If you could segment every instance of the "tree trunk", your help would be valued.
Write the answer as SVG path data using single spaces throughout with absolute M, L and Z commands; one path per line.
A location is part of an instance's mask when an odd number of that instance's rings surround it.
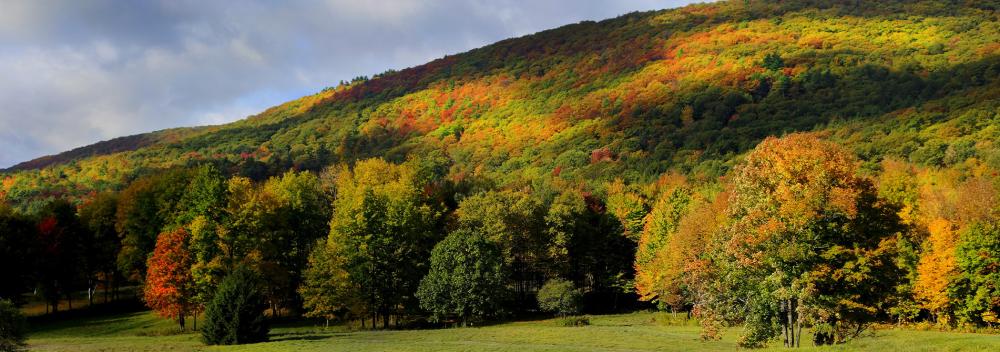
M 178 319 L 178 321 L 181 331 L 184 331 L 186 326 L 185 325 L 185 313 L 180 313 Z
M 796 343 L 794 319 L 794 303 L 793 299 L 788 299 L 786 305 L 787 317 L 787 321 L 786 323 L 789 328 L 791 328 L 791 333 L 789 336 L 787 347 L 795 347 Z
M 783 344 L 786 347 L 790 347 L 789 344 L 789 325 L 787 319 L 783 322 L 782 323 L 782 327 L 784 339 Z M 780 305 L 782 311 L 787 312 L 787 301 L 782 301 Z

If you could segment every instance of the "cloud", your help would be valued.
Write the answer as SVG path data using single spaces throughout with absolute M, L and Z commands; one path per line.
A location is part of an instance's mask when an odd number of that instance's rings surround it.
M 190 0 L 137 2 L 101 0 L 85 1 L 18 0 L 5 2 L 0 18 L 0 140 L 0 167 L 123 135 L 172 127 L 223 123 L 237 120 L 275 104 L 323 89 L 343 79 L 413 66 L 449 54 L 457 53 L 504 39 L 587 19 L 599 20 L 638 10 L 675 7 L 691 1 L 625 1 L 561 0 L 539 1 L 492 0 L 395 0 L 365 1 L 343 0 L 276 2 L 265 0 L 234 2 Z

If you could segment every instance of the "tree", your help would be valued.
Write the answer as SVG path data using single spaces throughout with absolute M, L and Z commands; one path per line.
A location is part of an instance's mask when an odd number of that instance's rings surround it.
M 344 269 L 344 265 L 340 262 L 343 258 L 337 256 L 327 244 L 326 239 L 321 239 L 314 245 L 309 257 L 307 265 L 303 273 L 303 284 L 297 289 L 303 300 L 303 305 L 306 310 L 305 316 L 323 318 L 329 327 L 329 321 L 358 306 L 357 298 L 353 295 L 356 291 L 351 282 L 348 274 Z
M 544 311 L 556 313 L 562 317 L 579 313 L 581 308 L 582 293 L 581 290 L 577 289 L 571 281 L 559 278 L 548 280 L 537 293 L 538 307 Z
M 9 209 L 0 204 L 0 267 L 9 269 L 0 283 L 0 299 L 7 300 L 14 304 L 24 304 L 22 294 L 28 291 L 30 286 L 33 282 L 33 272 L 37 267 L 35 262 L 38 254 L 38 234 L 34 223 L 28 218 L 14 213 Z
M 801 331 L 803 323 L 824 324 L 833 332 L 830 337 L 819 336 L 818 343 L 840 342 L 863 331 L 865 324 L 871 321 L 899 279 L 899 271 L 894 262 L 895 238 L 902 229 L 895 209 L 879 200 L 870 181 L 856 175 L 857 161 L 840 147 L 809 134 L 794 134 L 781 138 L 768 138 L 756 147 L 733 172 L 728 212 L 729 219 L 721 255 L 715 259 L 725 279 L 722 283 L 719 307 L 727 307 L 730 319 L 744 322 L 745 332 L 740 344 L 749 347 L 761 346 L 784 332 L 786 346 L 794 347 L 800 344 Z
M 121 243 L 115 228 L 115 220 L 117 209 L 118 197 L 115 193 L 105 192 L 96 195 L 80 207 L 79 212 L 80 220 L 89 235 L 84 244 L 84 253 L 90 303 L 93 304 L 93 296 L 98 281 L 102 280 L 104 284 L 104 301 L 108 302 L 110 289 L 112 285 L 112 280 L 116 280 L 120 276 L 115 259 L 121 248 Z
M 267 308 L 266 300 L 260 293 L 260 276 L 247 267 L 241 266 L 232 271 L 221 283 L 215 296 L 206 309 L 206 320 L 202 332 L 205 343 L 212 345 L 227 345 L 253 343 L 267 341 L 269 328 L 264 312 Z
M 82 262 L 84 236 L 84 232 L 76 215 L 74 207 L 66 200 L 56 200 L 47 204 L 41 213 L 41 218 L 37 226 L 39 252 L 38 265 L 38 279 L 43 295 L 51 306 L 53 312 L 57 311 L 61 295 L 65 295 L 68 301 L 68 307 L 72 310 L 72 293 L 77 288 L 83 273 L 83 268 L 78 264 Z
M 191 274 L 191 266 L 192 260 L 188 247 L 190 237 L 187 231 L 183 229 L 176 230 L 163 233 L 158 236 L 155 248 L 148 261 L 147 268 L 146 282 L 144 288 L 144 298 L 148 306 L 158 313 L 162 317 L 175 319 L 183 330 L 185 327 L 185 316 L 191 312 L 194 296 L 193 280 Z
M 481 231 L 490 241 L 499 245 L 513 284 L 515 297 L 520 307 L 530 303 L 533 297 L 529 294 L 541 284 L 552 265 L 548 260 L 553 242 L 559 238 L 545 234 L 545 206 L 528 192 L 504 190 L 481 192 L 462 199 L 457 210 L 459 227 Z
M 157 235 L 168 225 L 174 223 L 175 208 L 179 200 L 185 192 L 190 175 L 185 169 L 175 169 L 155 174 L 136 180 L 120 193 L 116 216 L 116 230 L 121 240 L 121 248 L 117 260 L 119 270 L 131 279 L 141 282 L 146 271 L 146 264 L 148 256 L 155 246 Z
M 506 288 L 506 274 L 501 253 L 497 245 L 486 238 L 481 232 L 465 229 L 460 229 L 450 234 L 435 246 L 431 255 L 430 272 L 422 279 L 416 294 L 422 308 L 432 313 L 432 320 L 439 321 L 451 316 L 458 317 L 464 325 L 501 314 Z
M 958 236 L 953 226 L 949 221 L 942 219 L 935 219 L 929 225 L 929 235 L 925 242 L 925 247 L 919 262 L 917 269 L 918 276 L 914 286 L 915 297 L 921 302 L 922 306 L 930 311 L 939 322 L 946 323 L 947 319 L 940 321 L 942 317 L 947 318 L 946 313 L 950 306 L 948 294 L 948 289 L 954 276 L 957 274 L 956 249 L 958 242 Z
M 656 202 L 647 219 L 640 237 L 635 261 L 636 275 L 635 285 L 641 300 L 656 300 L 659 304 L 673 308 L 680 308 L 684 302 L 680 291 L 682 275 L 686 261 L 686 248 L 678 248 L 675 242 L 681 218 L 689 211 L 688 206 L 691 202 L 692 195 L 688 187 L 682 185 L 678 187 L 666 190 Z
M 328 244 L 340 259 L 344 270 L 349 273 L 350 280 L 358 290 L 357 294 L 367 305 L 366 313 L 371 315 L 374 326 L 379 315 L 383 320 L 383 327 L 389 327 L 390 316 L 419 309 L 415 294 L 421 278 L 427 273 L 427 259 L 436 239 L 435 230 L 440 213 L 427 202 L 422 191 L 424 185 L 418 181 L 416 169 L 407 164 L 395 165 L 379 159 L 358 161 L 353 170 L 342 168 L 337 180 L 337 193 L 334 203 Z
M 997 323 L 1000 316 L 1000 268 L 1000 227 L 995 220 L 974 224 L 962 232 L 955 254 L 958 272 L 948 292 L 951 299 L 956 307 L 956 312 L 961 322 L 983 325 L 992 325 Z
M 286 307 L 298 312 L 301 305 L 297 292 L 302 280 L 302 272 L 306 266 L 310 251 L 317 240 L 329 233 L 330 200 L 326 198 L 318 178 L 309 172 L 296 172 L 290 171 L 279 177 L 270 178 L 260 190 L 263 194 L 262 199 L 267 204 L 266 222 L 260 240 L 261 263 L 260 267 L 265 283 L 265 288 L 274 313 L 278 313 L 278 307 Z
M 18 308 L 13 303 L 8 300 L 0 299 L 0 352 L 16 352 L 24 350 L 26 345 L 25 341 L 27 330 L 24 316 Z

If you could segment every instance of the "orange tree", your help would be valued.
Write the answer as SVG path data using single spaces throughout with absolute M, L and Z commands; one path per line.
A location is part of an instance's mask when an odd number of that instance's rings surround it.
M 784 334 L 785 346 L 798 347 L 803 325 L 813 325 L 816 344 L 840 342 L 859 333 L 875 318 L 899 279 L 900 273 L 894 262 L 896 234 L 902 231 L 896 211 L 879 200 L 871 181 L 856 174 L 858 163 L 850 153 L 811 134 L 794 134 L 781 138 L 768 138 L 758 145 L 732 173 L 727 214 L 730 220 L 721 241 L 716 262 L 721 272 L 717 299 L 727 319 L 743 321 L 745 329 L 741 345 L 756 347 Z
M 183 228 L 163 233 L 158 236 L 154 250 L 147 263 L 147 270 L 144 297 L 148 306 L 165 318 L 175 318 L 183 330 L 185 327 L 185 317 L 191 310 L 194 296 L 193 281 L 191 270 L 192 259 L 188 249 L 189 235 Z

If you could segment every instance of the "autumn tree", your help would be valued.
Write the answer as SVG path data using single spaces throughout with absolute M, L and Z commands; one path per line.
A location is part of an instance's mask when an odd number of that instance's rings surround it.
M 175 319 L 183 330 L 185 327 L 185 316 L 190 314 L 194 297 L 193 282 L 190 269 L 192 261 L 188 248 L 190 236 L 185 229 L 177 229 L 159 235 L 153 252 L 148 261 L 146 279 L 144 290 L 144 298 L 148 306 L 158 313 L 162 317 Z
M 698 297 L 702 286 L 712 278 L 704 277 L 709 266 L 704 255 L 713 238 L 717 235 L 724 221 L 727 196 L 714 185 L 693 189 L 684 182 L 672 187 L 666 187 L 647 218 L 636 256 L 636 288 L 642 300 L 655 300 L 663 308 L 691 310 L 702 303 Z
M 391 316 L 416 309 L 418 304 L 414 295 L 420 280 L 426 273 L 429 254 L 436 239 L 435 231 L 440 212 L 426 202 L 422 192 L 422 185 L 417 180 L 417 169 L 410 164 L 395 165 L 379 159 L 358 161 L 353 170 L 343 167 L 337 178 L 337 195 L 333 202 L 333 217 L 331 221 L 328 244 L 340 259 L 354 286 L 358 288 L 357 294 L 367 304 L 366 313 L 372 317 L 373 328 L 378 318 L 382 318 L 383 327 L 388 327 Z
M 636 288 L 641 300 L 656 300 L 660 305 L 674 309 L 682 308 L 683 303 L 681 278 L 686 261 L 681 260 L 689 253 L 675 244 L 681 217 L 688 212 L 692 196 L 690 188 L 685 185 L 679 185 L 663 192 L 645 221 L 645 225 L 639 239 L 635 262 L 636 276 Z
M 795 134 L 782 138 L 768 138 L 756 147 L 733 172 L 730 198 L 727 213 L 730 219 L 724 251 L 717 260 L 724 274 L 722 298 L 730 303 L 730 318 L 744 321 L 745 331 L 740 343 L 745 346 L 760 346 L 783 333 L 785 346 L 800 346 L 803 323 L 829 327 L 829 335 L 817 335 L 817 343 L 839 342 L 861 331 L 879 310 L 879 306 L 898 280 L 898 270 L 893 261 L 896 234 L 901 230 L 895 211 L 879 200 L 870 181 L 857 175 L 857 160 L 840 147 L 809 134 Z
M 260 240 L 260 251 L 261 255 L 260 270 L 264 278 L 266 290 L 274 312 L 278 313 L 278 307 L 285 307 L 298 312 L 301 305 L 297 292 L 302 280 L 302 271 L 306 266 L 309 254 L 316 241 L 329 233 L 330 200 L 326 198 L 318 178 L 309 172 L 298 172 L 290 171 L 281 176 L 268 179 L 261 188 L 262 198 L 267 203 L 265 216 L 266 222 Z
M 303 274 L 303 282 L 298 291 L 302 298 L 306 317 L 324 318 L 327 328 L 331 319 L 346 315 L 351 309 L 356 309 L 359 304 L 356 294 L 357 291 L 350 280 L 349 274 L 344 269 L 343 260 L 327 244 L 326 239 L 321 239 L 313 247 Z
M 948 289 L 954 277 L 957 273 L 956 252 L 956 247 L 958 243 L 958 233 L 950 221 L 943 219 L 935 219 L 929 225 L 929 235 L 925 241 L 925 246 L 917 270 L 918 275 L 914 287 L 914 295 L 921 303 L 923 307 L 929 310 L 937 321 L 947 323 L 948 314 L 950 307 Z

